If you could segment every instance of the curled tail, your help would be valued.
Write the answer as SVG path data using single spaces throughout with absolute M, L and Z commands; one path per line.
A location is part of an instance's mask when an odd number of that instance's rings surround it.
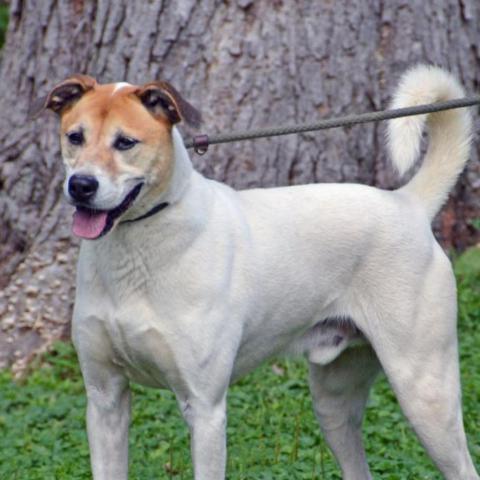
M 420 151 L 420 145 L 425 124 L 428 125 L 429 145 L 421 167 L 411 180 L 401 189 L 416 196 L 424 205 L 431 220 L 440 209 L 463 169 L 469 157 L 472 132 L 472 122 L 469 108 L 460 108 L 428 114 L 399 118 L 390 121 L 388 128 L 388 145 L 393 163 L 402 176 L 415 163 Z M 401 78 L 400 83 L 393 97 L 391 108 L 401 108 L 465 97 L 464 89 L 451 74 L 437 67 L 419 65 L 410 70 Z

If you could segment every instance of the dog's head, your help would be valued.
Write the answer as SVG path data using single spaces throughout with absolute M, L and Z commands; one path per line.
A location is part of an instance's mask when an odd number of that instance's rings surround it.
M 76 207 L 73 223 L 73 232 L 82 238 L 95 239 L 107 234 L 128 211 L 134 210 L 137 197 L 144 195 L 149 191 L 156 191 L 158 198 L 168 185 L 173 169 L 172 127 L 182 120 L 196 127 L 200 122 L 200 113 L 181 97 L 171 85 L 165 82 L 154 82 L 139 86 L 122 83 L 100 85 L 90 76 L 76 75 L 55 86 L 36 110 L 50 109 L 61 117 L 61 150 L 67 173 L 64 188 L 65 197 Z

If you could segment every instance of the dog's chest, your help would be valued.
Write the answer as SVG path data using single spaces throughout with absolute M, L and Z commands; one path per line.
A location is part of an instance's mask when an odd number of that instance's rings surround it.
M 90 268 L 86 275 L 79 274 L 74 321 L 74 335 L 82 337 L 81 347 L 89 350 L 88 355 L 101 353 L 90 349 L 104 349 L 104 354 L 132 380 L 146 385 L 160 387 L 170 387 L 179 375 L 178 345 L 175 323 L 175 296 L 165 292 L 161 280 L 152 278 L 151 271 L 153 264 L 148 265 L 143 258 L 131 253 L 127 256 L 119 259 L 114 263 L 114 267 L 104 268 L 101 259 L 97 260 L 96 268 Z
M 119 308 L 110 313 L 106 327 L 112 347 L 112 361 L 123 370 L 126 376 L 132 380 L 145 385 L 161 387 L 169 387 L 169 378 L 174 376 L 177 368 L 169 336 L 163 329 L 161 323 L 156 320 L 149 306 L 141 306 L 137 304 L 134 308 Z

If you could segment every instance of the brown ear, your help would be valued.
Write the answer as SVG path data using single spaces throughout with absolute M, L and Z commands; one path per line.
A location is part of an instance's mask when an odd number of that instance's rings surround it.
M 44 109 L 49 109 L 60 115 L 82 97 L 84 94 L 95 86 L 96 80 L 92 77 L 84 75 L 75 75 L 70 77 L 54 87 L 47 96 L 39 99 L 34 102 L 30 110 L 30 115 L 34 117 L 41 113 Z
M 173 86 L 166 82 L 152 82 L 145 85 L 138 90 L 136 94 L 144 106 L 155 116 L 161 115 L 165 116 L 172 125 L 173 125 L 183 120 L 189 125 L 196 127 L 200 126 L 201 122 L 201 113 L 183 98 Z

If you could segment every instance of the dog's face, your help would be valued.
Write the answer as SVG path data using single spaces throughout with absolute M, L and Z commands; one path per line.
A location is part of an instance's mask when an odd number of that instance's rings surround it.
M 95 239 L 105 235 L 115 227 L 128 210 L 134 210 L 136 198 L 152 191 L 158 198 L 169 183 L 173 169 L 172 126 L 182 120 L 196 126 L 200 121 L 200 114 L 178 94 L 172 86 L 164 82 L 154 82 L 141 86 L 124 83 L 99 85 L 91 76 L 74 76 L 57 85 L 49 94 L 42 104 L 42 108 L 49 108 L 61 116 L 61 150 L 66 169 L 64 192 L 67 198 L 76 208 L 73 223 L 73 233 L 83 238 Z

